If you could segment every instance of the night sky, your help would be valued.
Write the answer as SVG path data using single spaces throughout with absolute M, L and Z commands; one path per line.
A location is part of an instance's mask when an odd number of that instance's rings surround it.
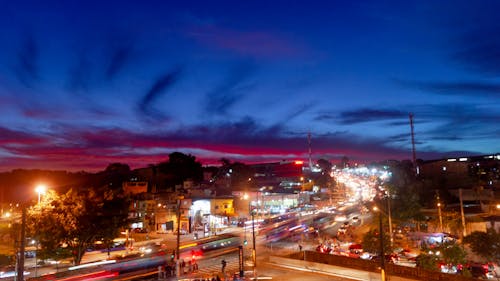
M 313 159 L 324 158 L 336 163 L 344 155 L 354 162 L 368 162 L 389 159 L 411 159 L 410 112 L 414 114 L 417 158 L 432 159 L 453 156 L 500 153 L 500 1 L 172 1 L 0 1 L 0 171 L 23 168 L 101 171 L 110 163 L 121 162 L 137 168 L 167 160 L 169 153 L 176 151 L 194 155 L 205 164 L 217 163 L 220 158 L 249 163 L 308 158 L 307 136 L 310 131 Z

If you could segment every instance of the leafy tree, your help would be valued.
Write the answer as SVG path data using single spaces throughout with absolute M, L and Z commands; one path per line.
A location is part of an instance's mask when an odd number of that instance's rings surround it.
M 469 245 L 474 253 L 487 259 L 491 261 L 500 262 L 500 233 L 493 228 L 489 228 L 486 232 L 476 231 L 467 236 L 463 238 L 463 243 Z
M 330 188 L 334 186 L 335 184 L 335 180 L 330 176 L 330 172 L 333 165 L 327 160 L 323 159 L 318 159 L 317 163 L 321 170 L 321 172 L 317 173 L 311 173 L 310 177 L 312 178 L 315 184 L 321 187 L 326 188 Z
M 420 203 L 422 186 L 415 176 L 413 165 L 410 161 L 402 161 L 391 165 L 390 170 L 392 174 L 388 182 L 384 183 L 384 187 L 388 192 L 388 200 L 391 200 L 390 204 L 391 206 L 391 213 L 394 221 L 401 223 L 411 223 L 416 222 L 417 227 L 420 222 L 426 220 L 420 210 L 422 206 Z
M 332 167 L 332 163 L 330 161 L 320 158 L 322 159 L 318 159 L 317 162 L 318 165 L 322 171 L 323 172 L 330 173 Z
M 439 245 L 438 248 L 441 253 L 443 260 L 446 264 L 451 264 L 455 265 L 459 264 L 463 264 L 467 261 L 466 258 L 467 254 L 465 250 L 462 246 L 455 242 L 446 242 Z
M 424 269 L 436 271 L 438 268 L 439 257 L 433 254 L 423 253 L 423 250 L 421 254 L 416 258 L 416 266 Z
M 222 165 L 217 173 L 216 178 L 223 179 L 224 185 L 221 190 L 226 193 L 229 193 L 233 190 L 242 190 L 251 189 L 254 187 L 254 183 L 252 180 L 254 176 L 255 172 L 250 166 L 240 162 L 232 162 L 227 159 L 223 158 L 219 161 L 221 161 Z
M 443 262 L 446 264 L 456 265 L 461 264 L 465 264 L 467 260 L 467 254 L 463 247 L 459 243 L 452 241 L 454 242 L 445 242 L 440 244 L 433 248 L 430 248 L 426 246 L 422 248 L 421 253 L 417 258 L 417 266 L 425 269 L 437 271 L 439 262 Z
M 132 174 L 129 165 L 120 163 L 114 163 L 109 165 L 108 165 L 104 172 L 100 173 L 103 177 L 103 182 L 96 186 L 107 186 L 113 189 L 118 189 L 122 188 L 123 181 L 129 181 Z
M 51 257 L 60 258 L 70 253 L 73 258 L 75 264 L 79 264 L 86 250 L 98 240 L 108 242 L 117 236 L 120 229 L 126 225 L 128 214 L 128 200 L 119 191 L 107 189 L 95 189 L 81 190 L 71 189 L 66 193 L 59 196 L 54 192 L 50 192 L 45 195 L 42 202 L 29 209 L 28 224 L 28 232 L 39 241 L 41 253 Z
M 196 161 L 196 157 L 191 155 L 187 155 L 179 152 L 174 152 L 169 155 L 169 162 L 163 162 L 158 165 L 158 172 L 164 175 L 164 182 L 166 186 L 172 187 L 176 185 L 181 185 L 185 180 L 190 179 L 194 181 L 201 181 L 203 178 L 203 171 L 201 163 Z
M 380 253 L 380 234 L 378 229 L 371 229 L 363 236 L 362 241 L 362 246 L 364 251 L 371 253 Z M 390 238 L 388 234 L 384 232 L 383 235 L 384 249 L 384 253 L 388 254 L 392 252 L 392 249 L 390 245 Z

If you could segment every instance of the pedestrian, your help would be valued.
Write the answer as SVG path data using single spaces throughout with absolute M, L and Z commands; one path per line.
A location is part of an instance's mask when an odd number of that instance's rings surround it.
M 163 269 L 161 265 L 159 266 L 158 267 L 158 279 L 162 280 L 164 278 Z
M 179 272 L 180 274 L 184 274 L 184 269 L 186 265 L 184 260 L 183 259 L 180 261 L 179 268 Z
M 196 261 L 197 260 L 193 260 L 193 271 L 198 271 L 198 265 Z
M 173 276 L 172 269 L 171 265 L 169 264 L 167 264 L 165 270 L 166 276 Z
M 188 266 L 188 271 L 190 274 L 193 270 L 193 260 L 190 260 Z
M 224 259 L 221 261 L 222 267 L 222 271 L 221 269 L 222 273 L 224 273 L 227 263 Z
M 302 246 L 299 242 L 298 248 L 299 246 L 299 251 L 301 252 L 303 247 Z

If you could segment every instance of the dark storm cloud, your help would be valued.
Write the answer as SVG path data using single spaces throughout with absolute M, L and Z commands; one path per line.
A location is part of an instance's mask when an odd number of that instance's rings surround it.
M 482 81 L 454 82 L 432 81 L 414 81 L 396 80 L 396 83 L 406 88 L 415 89 L 427 92 L 431 92 L 446 95 L 472 96 L 477 97 L 478 95 L 488 97 L 500 97 L 500 84 Z
M 361 108 L 356 110 L 340 112 L 341 113 L 325 112 L 319 113 L 315 118 L 315 120 L 320 121 L 336 121 L 342 124 L 346 125 L 362 123 L 367 122 L 389 120 L 407 118 L 409 113 L 398 110 L 386 109 L 373 109 Z
M 161 76 L 153 83 L 151 87 L 146 93 L 139 103 L 139 111 L 147 117 L 165 117 L 161 113 L 153 108 L 153 104 L 167 89 L 171 87 L 177 82 L 180 77 L 182 72 L 180 67 L 179 67 Z
M 243 94 L 256 86 L 247 82 L 248 79 L 255 70 L 255 68 L 252 64 L 246 63 L 241 63 L 232 69 L 227 77 L 214 89 L 206 94 L 205 103 L 205 111 L 210 114 L 217 115 L 225 115 L 231 107 L 243 98 Z
M 39 78 L 38 69 L 39 51 L 40 53 L 39 47 L 37 43 L 33 34 L 29 33 L 28 32 L 22 40 L 21 44 L 17 53 L 17 61 L 14 67 L 14 71 L 17 77 L 22 84 L 26 86 L 31 87 L 35 80 Z

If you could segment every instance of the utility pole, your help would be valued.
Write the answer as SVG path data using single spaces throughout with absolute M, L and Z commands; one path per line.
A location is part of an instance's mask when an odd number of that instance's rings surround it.
M 380 256 L 381 276 L 381 281 L 386 281 L 385 268 L 385 262 L 384 243 L 383 225 L 382 222 L 382 210 L 379 210 L 379 229 L 380 249 Z
M 390 241 L 391 249 L 393 246 L 393 240 L 394 242 L 393 235 L 392 222 L 391 207 L 390 203 L 391 199 L 390 194 L 388 194 L 389 196 L 387 198 L 388 216 L 389 229 Z
M 252 227 L 253 245 L 253 267 L 254 279 L 256 276 L 256 244 L 255 227 L 254 212 L 252 210 Z
M 467 232 L 466 231 L 465 215 L 464 214 L 463 201 L 462 190 L 460 187 L 459 191 L 460 207 L 461 214 L 461 218 L 463 231 L 463 237 L 465 237 Z
M 177 207 L 177 234 L 176 253 L 176 276 L 179 277 L 181 276 L 180 267 L 180 226 L 181 206 L 181 202 L 184 197 L 183 196 L 179 196 L 178 198 Z
M 16 260 L 17 262 L 17 266 L 16 270 L 17 272 L 15 280 L 18 281 L 24 281 L 24 267 L 25 247 L 25 243 L 26 237 L 25 239 L 26 223 L 26 207 L 22 205 L 22 212 L 20 240 L 20 245 L 17 258 Z

